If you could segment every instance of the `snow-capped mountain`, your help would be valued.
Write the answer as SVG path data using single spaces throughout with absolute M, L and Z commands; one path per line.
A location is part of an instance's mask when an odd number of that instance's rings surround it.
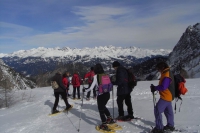
M 163 50 L 165 49 L 155 50 L 144 49 L 133 47 L 124 48 L 120 47 L 108 46 L 103 47 L 99 46 L 101 47 L 88 48 L 78 49 L 76 48 L 72 49 L 68 47 L 60 48 L 48 48 L 40 47 L 36 49 L 24 50 L 17 51 L 10 54 L 5 55 L 1 56 L 5 63 L 14 68 L 16 71 L 21 72 L 27 75 L 37 75 L 37 74 L 46 72 L 54 70 L 58 65 L 63 64 L 68 64 L 81 63 L 89 67 L 93 65 L 98 62 L 100 62 L 108 69 L 111 64 L 114 60 L 118 60 L 126 66 L 132 66 L 154 57 L 161 56 L 168 56 L 171 51 L 172 50 Z
M 154 56 L 159 55 L 166 55 L 170 53 L 172 51 L 170 50 L 166 50 L 162 49 L 156 50 L 143 49 L 135 47 L 132 46 L 132 47 L 125 48 L 121 47 L 110 46 L 106 46 L 104 47 L 100 46 L 100 47 L 89 48 L 87 47 L 82 49 L 78 49 L 76 48 L 72 49 L 68 47 L 60 48 L 59 47 L 53 48 L 48 48 L 40 47 L 36 49 L 24 50 L 17 51 L 10 54 L 5 54 L 1 56 L 4 57 L 17 57 L 21 58 L 34 57 L 48 58 L 61 57 L 59 58 L 66 57 L 72 57 L 81 56 L 81 57 L 88 56 L 91 58 L 102 58 L 109 59 L 110 57 L 120 59 L 120 56 L 129 56 L 131 55 L 135 57 L 136 58 L 142 58 Z
M 195 78 L 200 77 L 200 23 L 198 23 L 192 26 L 188 26 L 188 27 L 181 37 L 180 39 L 169 56 L 169 64 L 171 65 L 175 72 L 179 73 L 180 72 L 184 72 L 188 78 Z
M 20 89 L 35 88 L 36 86 L 36 84 L 29 80 L 24 77 L 18 73 L 16 72 L 11 68 L 4 63 L 3 60 L 0 59 L 0 90 L 5 89 Z

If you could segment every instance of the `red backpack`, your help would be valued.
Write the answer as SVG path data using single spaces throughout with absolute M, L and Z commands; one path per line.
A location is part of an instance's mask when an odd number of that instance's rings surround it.
M 180 112 L 180 108 L 182 104 L 182 100 L 181 95 L 185 95 L 188 91 L 188 90 L 185 86 L 186 81 L 183 76 L 182 76 L 179 74 L 175 75 L 174 76 L 175 90 L 175 101 L 176 99 L 175 103 L 175 107 L 174 108 L 176 114 L 176 103 L 180 98 L 181 102 L 179 109 L 179 113 Z

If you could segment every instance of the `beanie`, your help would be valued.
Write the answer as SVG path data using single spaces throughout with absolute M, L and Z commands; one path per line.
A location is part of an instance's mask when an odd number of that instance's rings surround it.
M 114 61 L 112 64 L 112 67 L 116 67 L 120 66 L 120 63 L 118 61 Z

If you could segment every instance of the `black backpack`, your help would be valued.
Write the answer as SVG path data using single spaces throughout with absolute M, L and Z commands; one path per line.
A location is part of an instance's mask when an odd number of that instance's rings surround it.
M 132 71 L 128 69 L 126 69 L 126 70 L 128 74 L 128 84 L 129 88 L 134 89 L 135 86 L 137 86 L 137 81 Z

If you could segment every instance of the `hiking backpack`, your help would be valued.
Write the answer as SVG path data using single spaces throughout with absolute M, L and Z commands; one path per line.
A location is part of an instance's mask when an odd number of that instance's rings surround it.
M 181 102 L 180 107 L 182 104 L 182 100 L 181 95 L 185 95 L 186 94 L 188 90 L 185 86 L 186 81 L 180 74 L 176 74 L 175 76 L 174 74 L 174 78 L 175 90 L 175 101 L 176 99 L 175 104 L 175 108 L 174 109 L 176 114 L 176 103 L 180 98 Z M 180 109 L 179 107 L 179 111 L 180 113 Z
M 97 76 L 97 80 L 99 85 L 98 89 L 98 93 L 100 94 L 112 91 L 113 85 L 110 80 L 110 79 L 109 75 L 105 74 L 100 74 L 98 75 Z
M 51 81 L 51 85 L 53 89 L 58 89 L 59 87 L 59 86 L 56 81 Z
M 130 72 L 132 71 L 127 69 L 126 70 L 128 74 L 128 82 L 127 80 L 129 88 L 133 89 L 137 84 L 137 81 L 133 73 L 134 72 Z

